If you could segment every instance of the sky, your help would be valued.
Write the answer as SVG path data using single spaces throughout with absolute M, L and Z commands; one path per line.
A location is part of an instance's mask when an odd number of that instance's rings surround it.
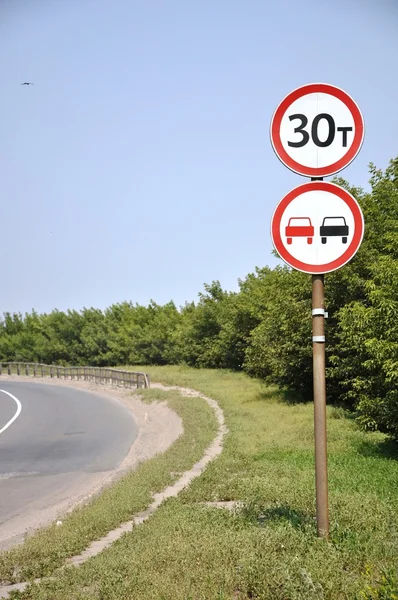
M 356 100 L 365 118 L 366 137 L 360 154 L 340 175 L 351 183 L 368 189 L 368 166 L 371 161 L 383 170 L 398 153 L 398 77 L 398 1 L 392 0 L 203 0 L 0 0 L 0 51 L 2 58 L 0 84 L 0 134 L 1 262 L 0 313 L 76 309 L 92 306 L 102 308 L 125 300 L 147 305 L 151 299 L 160 304 L 173 300 L 177 306 L 196 299 L 204 284 L 218 279 L 225 290 L 238 290 L 238 282 L 257 267 L 276 266 L 270 235 L 270 220 L 277 203 L 290 189 L 308 180 L 284 167 L 273 152 L 269 139 L 270 120 L 277 105 L 292 89 L 311 82 L 326 82 L 342 88 Z M 20 86 L 24 81 L 33 82 L 34 86 Z

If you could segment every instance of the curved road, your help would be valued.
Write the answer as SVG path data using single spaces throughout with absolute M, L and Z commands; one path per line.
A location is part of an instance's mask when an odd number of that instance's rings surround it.
M 20 541 L 26 530 L 47 523 L 56 517 L 58 512 L 97 488 L 111 472 L 117 468 L 126 456 L 137 434 L 137 428 L 132 414 L 121 403 L 93 393 L 74 388 L 34 383 L 0 381 L 0 550 Z

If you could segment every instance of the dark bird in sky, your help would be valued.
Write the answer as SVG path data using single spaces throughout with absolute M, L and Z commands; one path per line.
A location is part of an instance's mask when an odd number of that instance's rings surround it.
M 25 82 L 23 83 L 19 84 L 21 85 L 34 85 L 34 83 L 30 82 Z

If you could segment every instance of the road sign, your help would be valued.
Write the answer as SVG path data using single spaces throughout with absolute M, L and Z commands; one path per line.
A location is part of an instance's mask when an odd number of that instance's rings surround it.
M 341 187 L 329 182 L 313 181 L 301 185 L 292 190 L 279 202 L 272 217 L 271 234 L 274 246 L 281 258 L 293 268 L 306 273 L 319 274 L 331 272 L 340 268 L 353 258 L 362 241 L 364 230 L 364 220 L 359 204 L 353 196 Z
M 297 88 L 285 97 L 277 108 L 272 118 L 270 132 L 272 146 L 279 159 L 294 172 L 308 177 L 323 177 L 332 175 L 344 169 L 356 156 L 361 148 L 364 136 L 364 121 L 359 107 L 348 94 L 339 88 L 328 84 L 314 83 Z

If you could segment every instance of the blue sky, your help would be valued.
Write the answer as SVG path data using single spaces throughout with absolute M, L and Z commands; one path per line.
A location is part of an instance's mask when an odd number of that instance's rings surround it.
M 0 51 L 2 56 L 0 142 L 0 190 L 2 206 L 1 245 L 2 249 L 0 311 L 45 311 L 93 306 L 102 308 L 127 299 L 145 305 L 152 299 L 161 304 L 171 299 L 178 305 L 196 298 L 204 283 L 218 278 L 225 289 L 236 290 L 238 280 L 258 266 L 275 265 L 269 231 L 271 213 L 282 196 L 306 179 L 287 170 L 274 155 L 269 140 L 269 123 L 276 105 L 291 89 L 317 80 L 340 86 L 355 98 L 365 116 L 366 138 L 358 158 L 341 174 L 352 183 L 366 188 L 370 160 L 383 169 L 398 152 L 398 80 L 396 76 L 398 51 L 398 3 L 394 0 L 268 0 L 163 0 L 0 0 Z M 33 81 L 35 86 L 19 86 L 22 81 Z

